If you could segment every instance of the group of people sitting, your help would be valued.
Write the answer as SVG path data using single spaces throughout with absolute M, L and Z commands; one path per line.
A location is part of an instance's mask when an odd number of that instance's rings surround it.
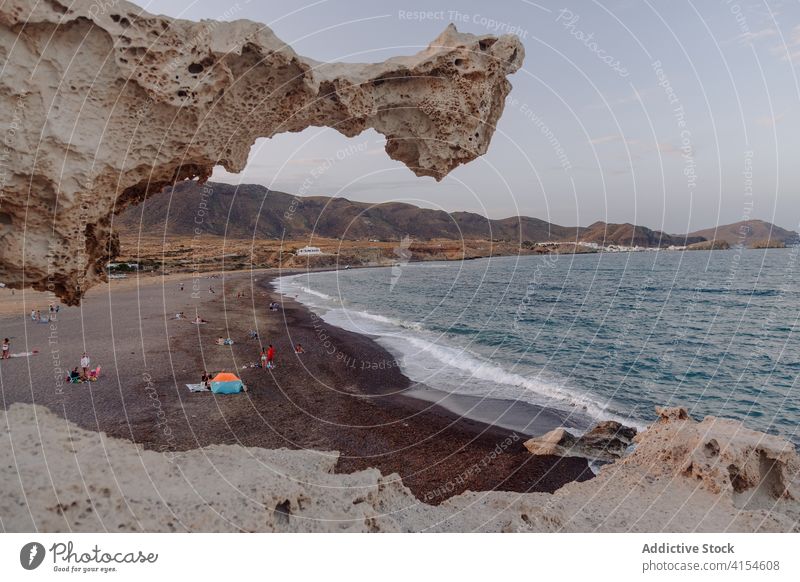
M 30 315 L 31 321 L 38 323 L 49 323 L 59 313 L 60 309 L 60 305 L 56 304 L 50 304 L 49 309 L 49 315 L 45 316 L 42 316 L 41 311 L 37 309 L 32 309 Z
M 99 378 L 101 369 L 99 365 L 95 369 L 90 369 L 91 362 L 88 355 L 85 351 L 80 360 L 80 365 L 75 367 L 69 374 L 66 380 L 71 383 L 78 383 L 92 381 L 97 381 Z

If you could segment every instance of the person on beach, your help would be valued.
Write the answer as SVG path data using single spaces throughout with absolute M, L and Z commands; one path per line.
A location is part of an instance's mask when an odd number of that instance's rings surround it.
M 55 313 L 58 314 L 60 310 L 60 304 L 56 304 L 55 309 Z
M 266 349 L 262 349 L 260 353 L 260 366 L 264 369 L 268 368 L 267 367 L 267 356 Z
M 274 362 L 275 350 L 271 343 L 268 347 L 267 352 L 267 367 L 271 369 L 275 367 Z
M 184 283 L 180 283 L 180 291 L 184 291 Z
M 201 381 L 201 385 L 206 389 L 210 389 L 210 383 L 211 377 L 205 370 L 202 375 Z
M 193 323 L 197 324 L 201 324 L 208 323 L 208 321 L 204 319 L 203 319 L 198 315 L 197 315 L 194 320 Z
M 214 294 L 215 294 L 215 292 L 212 286 L 209 286 L 209 293 Z
M 9 338 L 5 338 L 2 345 L 2 359 L 9 359 L 10 357 L 10 342 Z
M 69 377 L 69 381 L 72 383 L 78 383 L 81 381 L 81 377 L 77 367 L 75 367 L 70 373 Z
M 35 322 L 36 320 L 36 310 L 32 308 L 30 316 L 31 320 Z
M 300 354 L 305 353 L 305 351 L 301 344 L 299 342 L 295 347 L 295 352 L 296 354 Z
M 41 321 L 41 314 L 40 310 L 37 309 L 36 311 L 36 315 L 35 320 L 38 321 L 36 322 Z
M 84 352 L 80 360 L 80 366 L 82 370 L 82 379 L 86 381 L 89 377 L 90 358 L 86 352 Z

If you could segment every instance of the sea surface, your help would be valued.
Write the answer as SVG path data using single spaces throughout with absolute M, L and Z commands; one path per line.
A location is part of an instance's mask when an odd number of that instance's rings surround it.
M 800 312 L 800 249 L 622 253 L 506 257 L 471 261 L 401 264 L 385 268 L 343 270 L 283 277 L 274 283 L 279 291 L 304 303 L 331 324 L 372 336 L 391 352 L 407 377 L 443 392 L 527 403 L 560 411 L 580 430 L 601 419 L 616 419 L 642 428 L 655 418 L 655 405 L 686 406 L 697 419 L 709 414 L 745 420 L 748 427 L 781 435 L 799 443 L 800 399 L 797 384 L 800 362 L 798 319 Z

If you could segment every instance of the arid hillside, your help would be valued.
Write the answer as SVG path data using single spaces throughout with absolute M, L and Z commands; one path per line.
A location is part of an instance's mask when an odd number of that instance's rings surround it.
M 336 239 L 398 241 L 405 237 L 420 240 L 448 239 L 499 240 L 514 242 L 553 240 L 575 240 L 582 229 L 556 225 L 536 218 L 518 217 L 494 220 L 469 212 L 447 212 L 422 208 L 404 203 L 369 204 L 341 198 L 321 197 L 298 197 L 257 185 L 231 185 L 211 182 L 202 187 L 195 182 L 182 182 L 115 217 L 114 226 L 119 234 L 134 235 L 140 232 L 147 235 L 193 235 L 197 233 L 234 238 L 287 239 L 306 239 L 311 236 Z
M 595 243 L 602 246 L 619 245 L 633 247 L 637 246 L 653 248 L 657 247 L 682 246 L 705 241 L 704 237 L 693 235 L 672 235 L 645 227 L 628 223 L 622 224 L 616 224 L 601 222 L 596 222 L 584 230 L 580 237 L 580 241 Z
M 749 220 L 702 230 L 694 232 L 689 236 L 699 236 L 709 240 L 723 241 L 732 246 L 739 245 L 762 248 L 769 246 L 778 246 L 768 243 L 775 243 L 792 244 L 800 242 L 800 236 L 797 232 L 784 229 L 763 220 Z
M 314 237 L 352 241 L 397 242 L 407 237 L 415 241 L 462 240 L 500 241 L 512 244 L 551 241 L 581 241 L 609 245 L 656 247 L 686 244 L 686 235 L 670 235 L 641 226 L 598 222 L 588 227 L 568 227 L 527 216 L 493 219 L 471 212 L 448 212 L 423 208 L 404 203 L 373 204 L 323 196 L 301 197 L 269 189 L 260 185 L 233 185 L 211 182 L 202 186 L 187 180 L 114 217 L 114 229 L 123 236 L 195 236 L 199 234 L 238 239 L 305 240 Z M 701 242 L 704 238 L 692 236 L 688 242 Z

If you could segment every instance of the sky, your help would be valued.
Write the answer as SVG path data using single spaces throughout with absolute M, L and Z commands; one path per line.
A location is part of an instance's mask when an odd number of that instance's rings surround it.
M 338 196 L 366 202 L 402 201 L 447 211 L 468 210 L 494 218 L 526 214 L 564 225 L 589 225 L 596 221 L 631 222 L 677 234 L 754 217 L 800 231 L 800 131 L 800 81 L 800 2 L 728 0 L 643 0 L 536 2 L 527 0 L 467 1 L 410 0 L 401 2 L 348 0 L 141 0 L 136 3 L 150 12 L 188 19 L 251 20 L 264 23 L 301 55 L 322 61 L 369 62 L 419 52 L 449 24 L 476 34 L 517 33 L 527 50 L 523 67 L 509 78 L 513 86 L 487 154 L 451 172 L 441 183 L 419 177 L 383 153 L 385 139 L 371 129 L 351 139 L 325 127 L 256 141 L 244 172 L 235 175 L 217 167 L 212 179 L 232 183 L 256 183 L 294 194 Z

